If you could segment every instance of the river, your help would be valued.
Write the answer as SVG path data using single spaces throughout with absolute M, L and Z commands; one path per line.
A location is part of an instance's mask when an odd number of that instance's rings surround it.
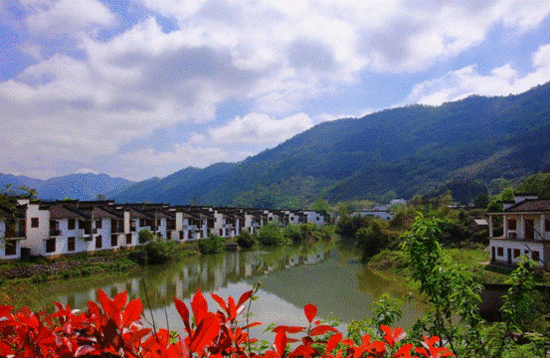
M 269 323 L 292 325 L 304 325 L 303 305 L 313 303 L 317 305 L 320 319 L 338 318 L 341 322 L 340 329 L 344 329 L 348 323 L 354 320 L 370 317 L 370 304 L 384 293 L 394 297 L 403 297 L 409 293 L 404 282 L 373 272 L 359 262 L 359 258 L 344 247 L 331 245 L 310 248 L 296 247 L 283 247 L 267 250 L 228 252 L 224 254 L 192 257 L 176 263 L 158 266 L 149 266 L 129 277 L 106 279 L 100 282 L 81 279 L 67 285 L 52 282 L 41 289 L 41 304 L 57 301 L 75 308 L 85 309 L 87 300 L 95 300 L 98 285 L 111 297 L 125 289 L 130 298 L 141 297 L 145 310 L 145 325 L 163 327 L 183 332 L 183 325 L 174 307 L 173 298 L 177 297 L 188 304 L 198 287 L 207 299 L 211 310 L 218 309 L 217 304 L 210 297 L 209 293 L 213 292 L 225 299 L 229 294 L 237 299 L 244 292 L 251 289 L 255 283 L 261 282 L 261 287 L 257 294 L 258 299 L 252 302 L 251 310 L 254 320 L 264 324 L 254 329 L 253 336 L 267 339 L 271 336 L 261 333 Z M 422 313 L 422 306 L 412 301 L 405 305 L 403 319 L 397 324 L 407 329 Z

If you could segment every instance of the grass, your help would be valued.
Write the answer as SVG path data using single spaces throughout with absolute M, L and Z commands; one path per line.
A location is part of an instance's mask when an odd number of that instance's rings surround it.
M 504 283 L 508 277 L 510 270 L 497 270 L 492 267 L 486 265 L 490 259 L 489 253 L 480 246 L 475 248 L 444 248 L 443 252 L 449 259 L 451 265 L 462 269 L 471 272 L 478 281 L 485 283 Z M 407 266 L 407 257 L 401 250 L 384 250 L 368 260 L 367 266 L 375 270 L 388 272 L 405 276 L 409 276 L 410 272 Z

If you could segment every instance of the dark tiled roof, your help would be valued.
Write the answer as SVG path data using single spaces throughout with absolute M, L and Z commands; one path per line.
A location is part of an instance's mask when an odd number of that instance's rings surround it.
M 550 199 L 538 199 L 536 200 L 527 200 L 514 205 L 509 208 L 504 211 L 506 212 L 539 212 L 550 211 Z
M 61 204 L 55 204 L 50 206 L 50 219 L 70 219 L 85 220 L 89 219 L 89 215 L 86 215 L 85 213 Z

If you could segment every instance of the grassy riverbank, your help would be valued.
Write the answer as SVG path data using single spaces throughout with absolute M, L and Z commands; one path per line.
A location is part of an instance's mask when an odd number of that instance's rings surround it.
M 172 242 L 156 243 L 133 249 L 123 249 L 112 251 L 103 251 L 88 253 L 80 253 L 72 255 L 47 258 L 41 257 L 29 261 L 5 262 L 0 265 L 0 304 L 9 303 L 15 301 L 31 307 L 40 307 L 40 300 L 45 290 L 51 291 L 61 287 L 67 288 L 72 284 L 78 284 L 83 281 L 90 283 L 101 282 L 107 278 L 123 277 L 134 274 L 150 262 L 149 258 L 158 256 L 159 252 L 169 259 L 178 259 L 199 254 L 197 246 L 189 244 L 179 244 Z
M 448 264 L 456 266 L 466 271 L 471 272 L 478 282 L 489 283 L 504 283 L 509 276 L 510 270 L 494 268 L 487 265 L 490 259 L 489 253 L 481 247 L 475 248 L 443 248 L 444 255 L 448 257 Z M 408 266 L 406 254 L 400 250 L 384 250 L 372 257 L 366 263 L 369 268 L 379 271 L 408 277 L 411 273 Z

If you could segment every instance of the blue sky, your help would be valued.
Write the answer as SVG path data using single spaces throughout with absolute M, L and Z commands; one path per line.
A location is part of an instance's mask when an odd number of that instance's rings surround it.
M 344 117 L 359 117 L 377 110 L 416 103 L 436 105 L 474 95 L 498 96 L 519 93 L 550 80 L 550 1 L 356 1 L 256 0 L 252 1 L 154 0 L 0 0 L 0 131 L 0 172 L 45 179 L 72 173 L 94 172 L 136 180 L 157 176 L 162 177 L 189 166 L 204 167 L 217 162 L 238 161 L 275 145 L 321 122 Z

